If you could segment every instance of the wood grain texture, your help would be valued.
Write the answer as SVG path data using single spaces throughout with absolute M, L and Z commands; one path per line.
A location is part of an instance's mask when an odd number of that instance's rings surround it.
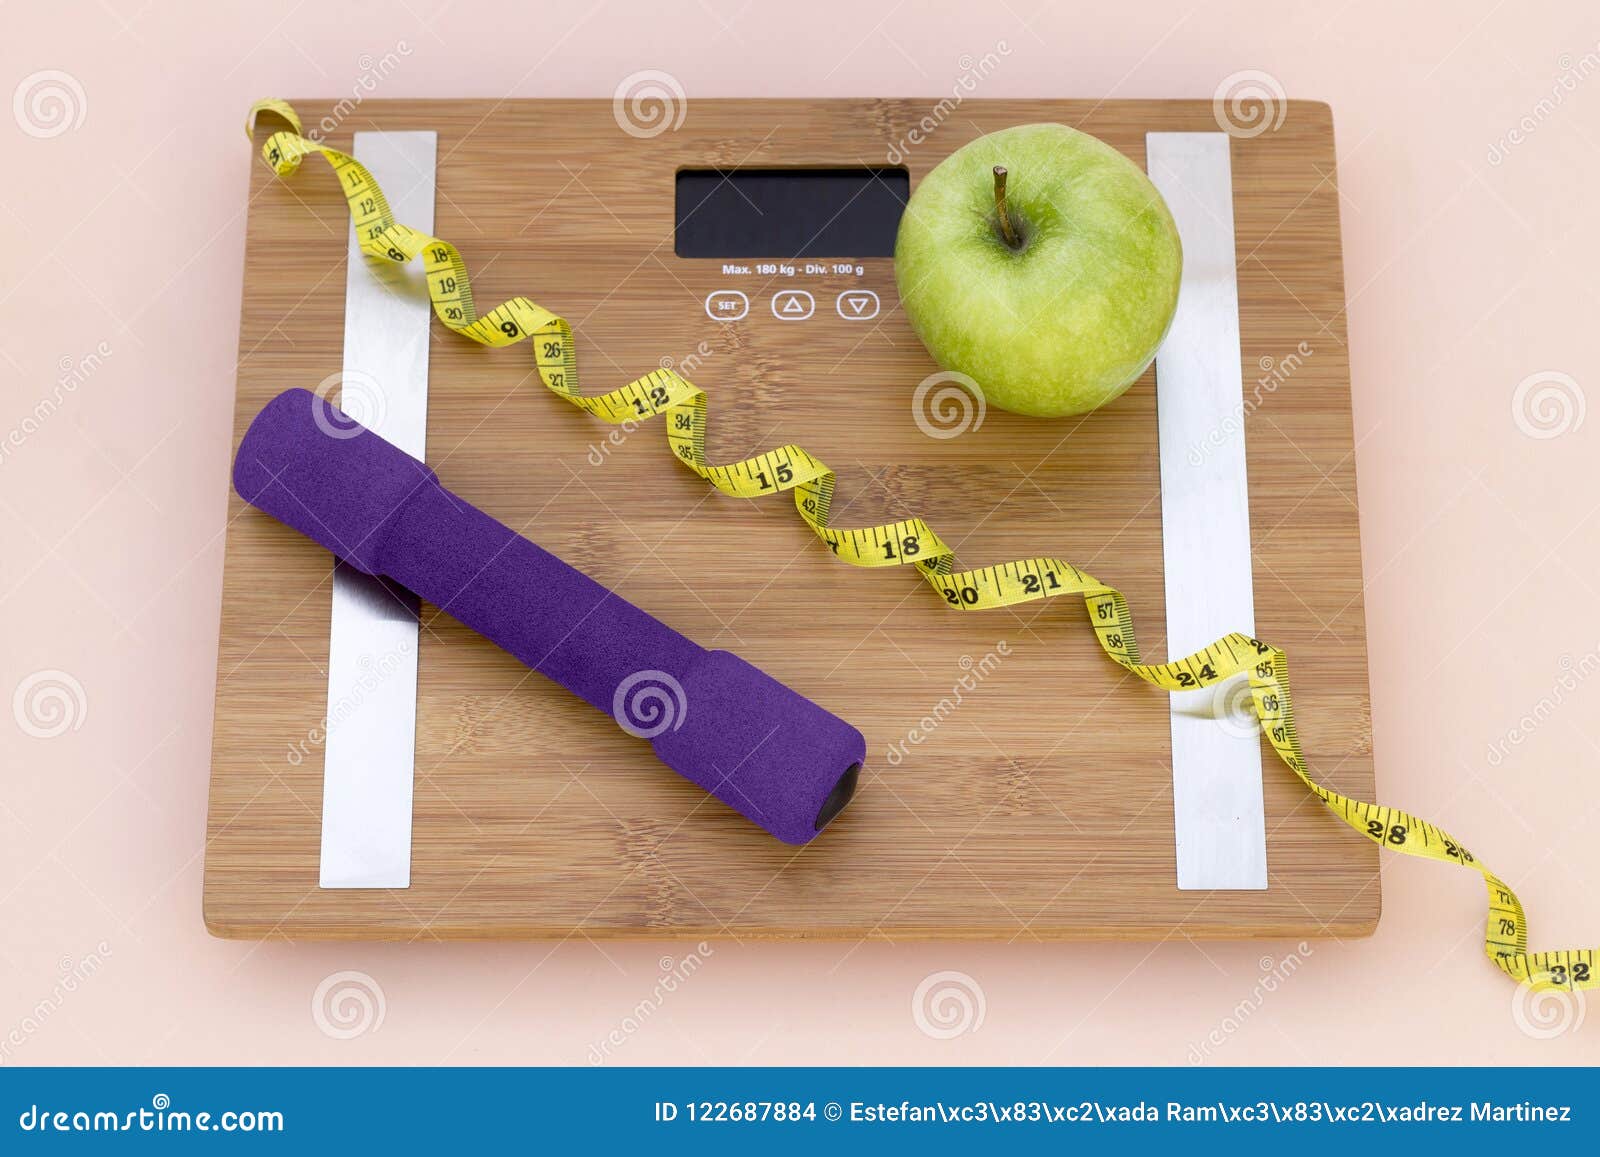
M 442 937 L 683 936 L 1080 938 L 1362 935 L 1380 912 L 1377 851 L 1324 810 L 1268 751 L 1265 762 L 1270 889 L 1198 894 L 1175 889 L 1167 695 L 1130 679 L 1100 653 L 1077 598 L 979 614 L 953 614 L 909 572 L 859 570 L 834 562 L 781 498 L 754 504 L 723 498 L 673 462 L 656 425 L 618 432 L 561 403 L 538 385 L 527 350 L 484 350 L 433 325 L 428 454 L 446 485 L 706 646 L 731 648 L 861 728 L 870 748 L 862 789 L 842 818 L 804 850 L 783 845 L 656 763 L 645 744 L 431 607 L 423 607 L 412 887 L 404 891 L 319 891 L 317 875 L 331 557 L 232 495 L 227 540 L 204 896 L 206 926 L 230 937 Z M 587 393 L 614 387 L 670 358 L 712 397 L 712 456 L 721 461 L 796 440 L 838 470 L 835 522 L 855 526 L 920 513 L 973 565 L 1044 553 L 1066 558 L 1128 594 L 1148 657 L 1166 653 L 1154 375 L 1088 418 L 1046 422 L 990 411 L 980 429 L 950 441 L 927 438 L 912 420 L 911 389 L 935 368 L 898 311 L 890 260 L 867 261 L 861 282 L 884 300 L 875 323 L 843 322 L 832 302 L 855 278 L 739 279 L 672 253 L 673 171 L 696 165 L 876 164 L 930 112 L 927 101 L 696 101 L 680 129 L 645 140 L 623 134 L 607 101 L 370 101 L 328 137 L 343 148 L 358 129 L 435 129 L 439 134 L 437 229 L 467 256 L 481 308 L 522 292 L 573 322 Z M 1374 782 L 1332 120 L 1326 105 L 1291 101 L 1281 128 L 1232 145 L 1258 633 L 1289 652 L 1306 755 L 1330 788 L 1371 799 Z M 253 160 L 234 437 L 279 390 L 315 386 L 340 370 L 346 212 L 333 178 L 316 159 L 285 183 Z M 1142 164 L 1147 130 L 1215 131 L 1210 102 L 967 102 L 904 160 L 914 180 L 976 134 L 1028 121 L 1058 120 L 1101 136 Z M 1011 652 L 896 765 L 887 756 L 1003 640 Z M 777 322 L 766 303 L 788 283 L 812 290 L 819 305 L 809 323 Z M 748 319 L 721 325 L 705 317 L 704 295 L 731 286 L 750 294 Z M 295 102 L 312 127 L 332 106 Z

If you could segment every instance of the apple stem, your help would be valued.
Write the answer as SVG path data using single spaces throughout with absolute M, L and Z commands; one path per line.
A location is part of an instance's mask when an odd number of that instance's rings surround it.
M 1021 240 L 1008 213 L 1005 199 L 1008 171 L 1004 166 L 996 165 L 993 169 L 995 206 L 1000 230 L 1007 246 L 1014 250 L 1021 248 Z

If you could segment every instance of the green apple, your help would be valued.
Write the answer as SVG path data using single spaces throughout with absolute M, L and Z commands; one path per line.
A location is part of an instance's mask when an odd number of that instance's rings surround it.
M 941 367 L 968 375 L 980 385 L 987 402 L 1015 413 L 1049 417 L 1085 413 L 1121 395 L 1146 370 L 1172 321 L 1178 297 L 1183 253 L 1176 227 L 1164 200 L 1140 168 L 1115 149 L 1090 135 L 1060 124 L 1031 124 L 998 131 L 973 140 L 940 163 L 919 184 L 902 215 L 895 248 L 895 270 L 900 297 L 913 328 Z

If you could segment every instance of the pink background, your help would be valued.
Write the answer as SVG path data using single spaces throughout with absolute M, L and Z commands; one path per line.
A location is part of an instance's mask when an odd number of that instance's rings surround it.
M 0 455 L 0 690 L 5 697 L 37 671 L 64 671 L 82 690 L 65 733 L 44 739 L 0 714 L 0 1058 L 4 1063 L 577 1062 L 650 996 L 670 944 L 251 945 L 208 938 L 199 901 L 247 173 L 255 160 L 239 129 L 253 97 L 347 94 L 372 58 L 409 48 L 374 96 L 610 96 L 622 77 L 647 67 L 668 71 L 696 96 L 948 95 L 969 56 L 1010 48 L 978 97 L 1203 97 L 1241 70 L 1267 72 L 1289 95 L 1331 102 L 1338 134 L 1378 767 L 1383 796 L 1459 833 L 1521 892 L 1540 948 L 1600 943 L 1600 872 L 1592 852 L 1600 742 L 1600 559 L 1599 418 L 1580 421 L 1585 390 L 1600 390 L 1594 192 L 1600 185 L 1600 17 L 1592 3 L 1396 5 L 1382 2 L 1038 5 L 1031 1 L 882 5 L 857 1 L 519 4 L 162 4 L 106 0 L 7 8 L 0 71 L 5 93 L 50 69 L 70 74 L 68 123 L 1 116 L 0 429 L 24 433 Z M 1385 918 L 1372 940 L 1314 943 L 1285 983 L 1259 984 L 1294 944 L 723 944 L 611 1054 L 614 1063 L 1125 1063 L 1600 1062 L 1600 1026 L 1578 1027 L 1581 1006 L 1516 1008 L 1516 989 L 1481 958 L 1482 887 L 1472 873 L 1385 857 Z M 983 995 L 984 1019 L 947 1040 L 921 1031 L 911 1005 L 923 978 L 950 969 Z M 384 1010 L 382 1021 L 341 1040 L 311 1010 L 318 984 L 345 969 Z M 42 423 L 28 418 L 64 372 L 101 348 L 100 362 Z M 1527 401 L 1545 385 L 1559 393 L 1566 411 Z

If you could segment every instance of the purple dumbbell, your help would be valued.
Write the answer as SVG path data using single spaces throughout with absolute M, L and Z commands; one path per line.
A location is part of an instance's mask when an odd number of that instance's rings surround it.
M 787 843 L 805 844 L 844 808 L 855 791 L 866 746 L 862 733 L 730 652 L 704 649 L 444 488 L 433 470 L 354 422 L 325 400 L 302 388 L 277 395 L 255 418 L 241 443 L 234 466 L 233 483 L 244 500 L 318 542 L 361 571 L 391 578 L 651 742 L 661 761 Z

